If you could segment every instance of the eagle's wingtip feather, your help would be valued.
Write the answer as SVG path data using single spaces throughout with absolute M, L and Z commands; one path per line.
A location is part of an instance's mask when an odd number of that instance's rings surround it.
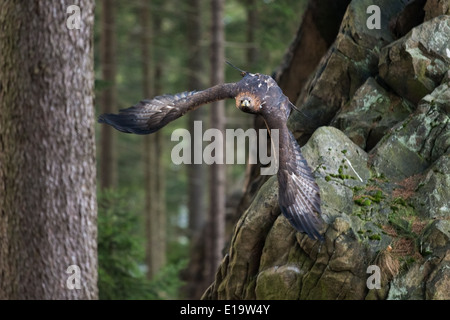
M 107 124 L 122 132 L 126 133 L 143 134 L 148 134 L 152 132 L 143 128 L 137 125 L 135 117 L 129 114 L 119 113 L 121 114 L 103 114 L 98 117 L 98 122 Z
M 288 220 L 293 227 L 299 232 L 307 234 L 310 238 L 314 240 L 318 240 L 323 243 L 324 237 L 319 230 L 321 226 L 322 222 L 317 218 L 312 220 L 309 216 L 305 216 L 299 213 L 291 214 L 286 207 L 280 205 L 281 210 L 283 214 Z

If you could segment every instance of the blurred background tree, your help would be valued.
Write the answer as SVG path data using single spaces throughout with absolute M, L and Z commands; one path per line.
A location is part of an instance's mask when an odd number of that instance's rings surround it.
M 207 168 L 203 166 L 175 165 L 170 158 L 171 150 L 176 143 L 170 140 L 171 133 L 177 128 L 189 128 L 194 120 L 203 120 L 203 131 L 211 126 L 205 115 L 210 106 L 205 106 L 202 111 L 190 117 L 183 117 L 164 128 L 158 137 L 118 134 L 114 142 L 115 156 L 109 160 L 102 158 L 101 148 L 97 148 L 99 173 L 108 161 L 117 183 L 99 185 L 99 294 L 101 299 L 133 299 L 199 298 L 209 284 L 201 276 L 206 266 L 204 246 L 206 210 L 210 199 Z M 110 11 L 106 6 L 114 6 L 114 19 L 112 49 L 115 53 L 115 79 L 105 78 L 104 71 L 105 58 L 100 50 L 95 50 L 96 95 L 100 97 L 114 89 L 115 97 L 107 107 L 114 112 L 155 95 L 205 88 L 210 84 L 211 2 L 204 0 L 181 1 L 169 0 L 115 0 L 115 2 L 106 1 L 96 6 L 95 49 L 104 47 L 104 14 Z M 226 0 L 223 13 L 225 58 L 246 71 L 272 74 L 279 65 L 298 28 L 307 1 L 289 0 L 242 1 Z M 226 165 L 225 201 L 227 222 L 237 205 L 244 185 L 246 165 Z M 232 100 L 225 107 L 224 127 L 228 129 L 241 128 L 245 130 L 253 125 L 253 118 L 236 110 Z M 225 82 L 237 82 L 240 77 L 235 69 L 225 68 Z M 104 99 L 97 99 L 96 115 L 104 111 Z M 97 142 L 100 147 L 104 126 L 97 125 Z M 161 256 L 145 255 L 146 246 Z M 227 226 L 224 240 L 226 243 L 232 226 Z M 153 225 L 156 229 L 149 227 L 148 217 L 157 220 Z M 160 259 L 160 263 L 152 264 L 153 259 Z M 184 282 L 184 290 L 179 290 Z

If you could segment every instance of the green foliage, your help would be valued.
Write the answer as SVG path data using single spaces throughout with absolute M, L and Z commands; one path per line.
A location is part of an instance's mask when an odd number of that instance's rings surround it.
M 380 241 L 381 239 L 381 235 L 379 234 L 373 234 L 368 237 L 370 240 L 375 240 Z
M 140 223 L 135 207 L 126 193 L 107 190 L 98 195 L 98 242 L 99 276 L 98 282 L 100 299 L 114 300 L 123 299 L 153 299 L 176 298 L 178 290 L 182 283 L 179 279 L 178 274 L 185 265 L 184 261 L 167 265 L 155 278 L 150 281 L 146 279 L 144 268 L 144 240 L 138 231 Z
M 143 260 L 143 250 L 142 239 L 137 236 L 135 232 L 138 224 L 137 216 L 133 213 L 133 208 L 123 195 L 117 192 L 109 191 L 104 191 L 98 198 L 98 246 L 99 268 L 99 295 L 100 299 L 124 299 L 155 298 L 142 270 L 139 263 Z
M 369 206 L 373 203 L 380 203 L 385 197 L 382 192 L 381 190 L 377 190 L 373 191 L 369 191 L 368 194 L 364 194 L 354 199 L 354 201 L 357 205 L 362 206 Z
M 153 288 L 155 294 L 157 299 L 175 299 L 179 297 L 179 290 L 182 285 L 184 285 L 180 278 L 180 272 L 187 267 L 187 260 L 183 259 L 178 262 L 169 264 L 162 268 L 158 273 L 150 282 L 150 287 Z
M 372 202 L 370 199 L 366 198 L 358 198 L 354 200 L 355 203 L 360 206 L 369 206 L 373 203 Z
M 352 180 L 356 180 L 356 178 L 354 176 L 346 174 L 344 174 L 344 169 L 346 170 L 349 168 L 346 166 L 341 165 L 338 169 L 338 173 L 336 174 L 334 174 L 330 173 L 325 179 L 327 182 L 331 180 L 331 178 L 333 178 L 343 180 L 349 179 Z M 342 160 L 343 162 L 346 160 Z

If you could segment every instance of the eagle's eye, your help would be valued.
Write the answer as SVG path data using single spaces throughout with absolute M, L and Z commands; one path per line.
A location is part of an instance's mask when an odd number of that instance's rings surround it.
M 251 103 L 249 99 L 242 99 L 240 103 L 240 106 L 243 107 L 250 107 Z

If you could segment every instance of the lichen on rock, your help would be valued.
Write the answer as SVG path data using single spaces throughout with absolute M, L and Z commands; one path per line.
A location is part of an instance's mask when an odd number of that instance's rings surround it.
M 387 132 L 391 128 L 400 121 L 404 120 L 414 109 L 413 105 L 406 100 L 399 97 L 389 92 L 380 85 L 373 77 L 369 77 L 366 81 L 354 94 L 350 102 L 343 107 L 341 109 L 330 124 L 340 129 L 354 142 L 360 147 L 365 150 L 371 150 Z

